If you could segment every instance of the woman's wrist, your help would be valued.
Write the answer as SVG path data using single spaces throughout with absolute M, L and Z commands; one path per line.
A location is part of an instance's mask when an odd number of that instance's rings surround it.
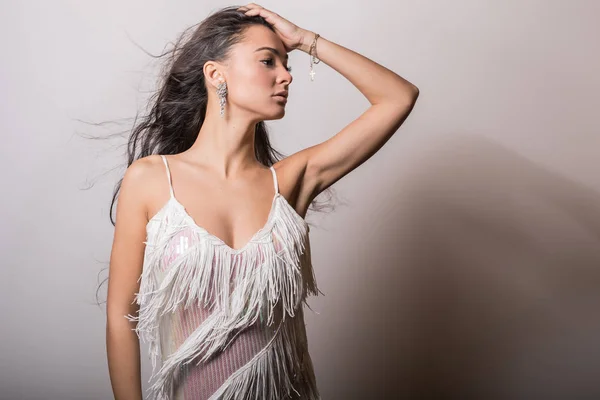
M 310 48 L 315 37 L 315 33 L 311 31 L 305 29 L 302 33 L 302 41 L 298 47 L 296 48 L 308 54 L 310 50 Z

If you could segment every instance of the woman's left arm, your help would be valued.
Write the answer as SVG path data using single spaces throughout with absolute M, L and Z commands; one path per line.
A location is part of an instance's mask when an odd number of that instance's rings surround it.
M 398 129 L 410 113 L 419 95 L 417 87 L 392 71 L 357 53 L 320 36 L 316 41 L 317 57 L 345 77 L 367 98 L 371 105 L 365 112 L 335 135 L 323 142 L 297 152 L 282 160 L 298 173 L 302 199 L 299 208 L 304 208 L 321 192 L 364 162 L 379 150 Z M 250 3 L 238 9 L 248 15 L 259 15 L 272 25 L 288 51 L 295 49 L 308 53 L 316 33 L 301 28 L 277 14 L 255 3 Z
M 311 187 L 312 198 L 360 165 L 377 152 L 399 128 L 410 113 L 419 95 L 419 91 L 417 87 L 392 71 L 373 61 L 353 51 L 319 36 L 316 43 L 318 58 L 349 80 L 367 99 L 372 104 L 365 112 L 335 135 L 323 142 L 303 150 L 297 154 L 305 159 L 306 165 L 304 176 L 305 183 Z M 310 31 L 303 31 L 303 40 L 296 49 L 308 53 L 315 34 Z

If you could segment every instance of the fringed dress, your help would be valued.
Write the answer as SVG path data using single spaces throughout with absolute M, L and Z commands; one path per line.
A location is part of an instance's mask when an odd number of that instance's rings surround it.
M 139 306 L 138 314 L 125 316 L 131 321 L 137 322 L 135 330 L 140 339 L 148 344 L 152 367 L 147 400 L 237 400 L 252 399 L 269 400 L 292 399 L 315 400 L 320 398 L 307 342 L 303 310 L 307 295 L 318 295 L 318 290 L 311 262 L 309 234 L 309 226 L 279 192 L 275 169 L 271 167 L 275 192 L 266 224 L 241 249 L 235 249 L 197 224 L 174 195 L 167 157 L 161 156 L 165 164 L 170 190 L 170 199 L 149 221 L 146 227 L 147 237 L 139 291 L 134 299 Z

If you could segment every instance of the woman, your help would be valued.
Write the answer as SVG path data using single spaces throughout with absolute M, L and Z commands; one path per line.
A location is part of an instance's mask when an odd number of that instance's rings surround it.
M 315 197 L 369 158 L 391 137 L 412 110 L 419 92 L 415 86 L 381 65 L 292 23 L 273 12 L 253 3 L 240 7 L 229 7 L 209 16 L 177 51 L 148 119 L 134 130 L 131 141 L 129 166 L 121 183 L 110 264 L 107 306 L 107 347 L 110 376 L 115 399 L 141 399 L 139 336 L 149 342 L 153 368 L 149 398 L 162 399 L 320 399 L 308 350 L 303 315 L 306 295 L 318 293 L 310 260 L 309 229 L 304 217 Z M 368 110 L 330 139 L 280 160 L 274 158 L 263 121 L 283 118 L 292 77 L 287 64 L 287 53 L 296 49 L 309 54 L 312 80 L 314 63 L 322 61 L 348 79 L 372 103 Z

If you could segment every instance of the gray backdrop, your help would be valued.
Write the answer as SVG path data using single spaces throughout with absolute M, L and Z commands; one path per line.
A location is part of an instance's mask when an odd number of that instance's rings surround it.
M 591 0 L 561 1 L 325 1 L 284 2 L 272 0 L 259 3 L 304 27 L 375 60 L 415 83 L 422 91 L 415 110 L 393 138 L 374 157 L 335 185 L 339 207 L 334 213 L 310 217 L 315 272 L 324 297 L 312 298 L 306 315 L 309 343 L 323 399 L 600 399 L 600 195 L 598 111 L 600 107 L 599 2 Z M 127 123 L 94 127 L 83 122 L 119 121 L 143 108 L 158 67 L 138 46 L 157 54 L 185 28 L 228 3 L 213 1 L 40 1 L 2 1 L 0 87 L 2 133 L 1 174 L 0 397 L 4 399 L 106 399 L 112 397 L 105 358 L 105 309 L 94 304 L 99 271 L 108 264 L 113 229 L 107 215 L 113 187 L 123 173 L 123 140 L 87 140 L 81 134 L 106 136 L 129 128 Z M 271 123 L 273 143 L 287 154 L 327 139 L 363 112 L 369 104 L 351 84 L 323 63 L 316 66 L 316 81 L 309 82 L 309 59 L 305 53 L 291 52 L 294 79 L 285 119 Z M 149 375 L 149 361 L 144 357 L 144 382 Z

